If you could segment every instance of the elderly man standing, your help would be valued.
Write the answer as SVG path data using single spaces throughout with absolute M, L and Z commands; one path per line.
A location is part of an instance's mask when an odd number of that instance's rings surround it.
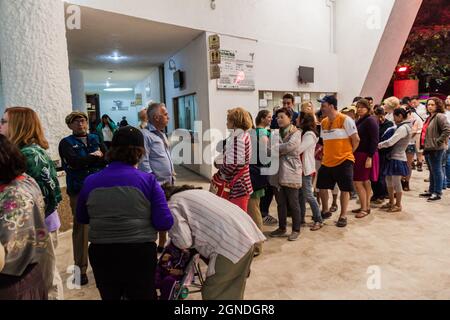
M 65 120 L 68 127 L 72 130 L 73 134 L 63 139 L 59 145 L 59 152 L 63 167 L 66 173 L 67 191 L 70 198 L 70 204 L 73 216 L 73 232 L 72 236 L 74 257 L 75 265 L 80 268 L 81 274 L 80 285 L 86 285 L 88 282 L 87 272 L 88 262 L 88 229 L 86 225 L 79 224 L 75 218 L 78 196 L 83 186 L 85 179 L 90 175 L 99 171 L 105 167 L 106 163 L 104 157 L 106 150 L 105 146 L 99 141 L 99 136 L 88 133 L 88 116 L 84 113 L 76 111 L 68 115 Z
M 161 185 L 165 183 L 172 185 L 175 183 L 175 172 L 170 150 L 169 142 L 164 131 L 168 124 L 170 119 L 165 104 L 161 103 L 151 103 L 147 110 L 147 118 L 148 124 L 146 128 L 141 130 L 144 136 L 146 152 L 139 165 L 140 170 L 148 173 L 152 173 L 156 176 L 157 180 Z M 167 232 L 160 232 L 159 235 L 158 252 L 161 253 L 167 240 Z

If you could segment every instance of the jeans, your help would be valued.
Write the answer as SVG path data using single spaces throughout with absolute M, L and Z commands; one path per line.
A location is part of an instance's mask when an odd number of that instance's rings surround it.
M 449 145 L 448 149 L 446 153 L 447 158 L 445 163 L 445 167 L 446 177 L 447 188 L 450 188 L 450 142 L 449 140 Z
M 443 154 L 447 151 L 443 150 L 436 151 L 430 151 L 426 153 L 426 158 L 427 164 L 430 170 L 430 180 L 429 193 L 433 194 L 442 195 L 443 179 Z
M 297 189 L 282 186 L 280 190 L 275 190 L 275 195 L 277 203 L 278 215 L 279 224 L 279 228 L 286 231 L 287 221 L 287 216 L 288 204 L 291 211 L 292 217 L 292 231 L 296 232 L 300 232 L 301 224 L 300 214 L 299 197 L 299 190 Z
M 307 176 L 302 176 L 302 187 L 299 191 L 299 200 L 301 216 L 301 221 L 303 222 L 305 221 L 306 207 L 306 201 L 309 204 L 312 211 L 313 217 L 313 221 L 316 223 L 322 223 L 323 221 L 319 205 L 313 193 L 312 179 L 313 181 L 312 175 Z

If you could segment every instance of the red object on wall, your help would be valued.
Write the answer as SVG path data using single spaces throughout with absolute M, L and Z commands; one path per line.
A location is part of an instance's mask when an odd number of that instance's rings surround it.
M 419 94 L 419 80 L 398 80 L 394 81 L 394 96 L 395 96 L 401 99 L 402 98 L 406 96 L 410 96 L 408 97 L 414 96 Z

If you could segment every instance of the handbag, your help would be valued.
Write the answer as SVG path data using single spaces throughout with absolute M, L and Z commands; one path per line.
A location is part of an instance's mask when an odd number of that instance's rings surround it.
M 217 172 L 213 177 L 211 181 L 210 188 L 210 192 L 211 192 L 220 197 L 228 200 L 230 195 L 231 190 L 235 184 L 243 175 L 245 171 L 245 167 L 229 182 L 228 182 L 221 177 L 220 172 Z

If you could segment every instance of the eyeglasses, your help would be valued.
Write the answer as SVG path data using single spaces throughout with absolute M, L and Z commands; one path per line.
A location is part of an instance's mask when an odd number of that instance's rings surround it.
M 77 120 L 73 120 L 72 123 L 81 124 L 83 124 L 87 122 L 85 119 L 79 119 Z
M 3 125 L 7 124 L 8 122 L 8 121 L 2 118 L 1 120 L 0 118 L 0 124 Z

